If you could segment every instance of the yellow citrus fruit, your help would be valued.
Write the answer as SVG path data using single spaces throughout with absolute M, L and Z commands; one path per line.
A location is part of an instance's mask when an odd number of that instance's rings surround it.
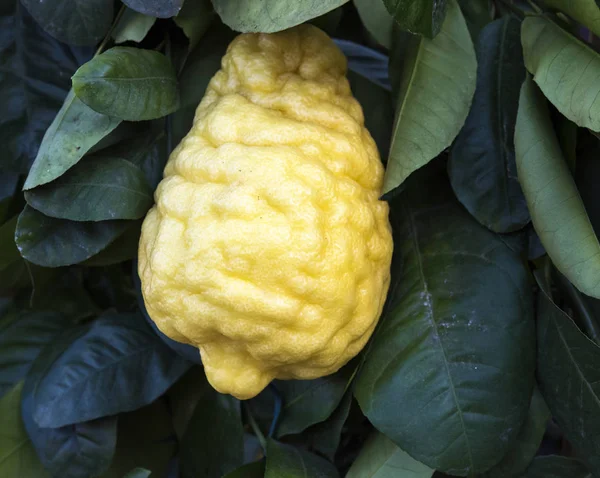
M 208 379 L 215 389 L 245 400 L 258 394 L 273 379 L 311 379 L 335 372 L 362 349 L 377 323 L 389 287 L 392 246 L 387 203 L 379 200 L 382 185 L 383 169 L 374 141 L 364 125 L 362 109 L 352 95 L 346 76 L 347 60 L 327 35 L 311 25 L 303 25 L 275 34 L 241 34 L 231 44 L 196 111 L 192 129 L 172 153 L 155 194 L 156 203 L 144 220 L 139 249 L 139 272 L 147 311 L 160 330 L 174 340 L 198 346 Z

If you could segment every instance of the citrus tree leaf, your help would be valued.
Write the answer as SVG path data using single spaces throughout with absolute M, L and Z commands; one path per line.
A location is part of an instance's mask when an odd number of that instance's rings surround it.
M 153 203 L 153 193 L 142 171 L 129 161 L 118 157 L 104 157 L 97 155 L 93 158 L 87 158 L 80 162 L 55 181 L 26 192 L 25 197 L 29 205 L 48 216 L 75 221 L 101 221 L 113 219 L 137 219 L 143 217 Z
M 396 37 L 392 51 L 390 68 L 394 95 L 397 99 L 396 116 L 385 177 L 383 192 L 388 192 L 399 186 L 412 172 L 426 164 L 451 144 L 461 128 L 467 116 L 475 89 L 477 64 L 474 48 L 463 16 L 455 0 L 449 0 L 446 18 L 440 32 L 433 40 L 416 36 Z
M 394 20 L 383 1 L 384 0 L 353 0 L 362 21 L 368 31 L 380 44 L 390 50 L 392 46 L 393 29 Z
M 146 15 L 162 18 L 167 18 L 176 16 L 182 7 L 184 0 L 123 0 L 123 3 L 132 9 Z
M 304 450 L 269 439 L 267 443 L 266 458 L 265 478 L 302 478 L 306 477 L 317 478 L 338 478 L 339 474 L 334 466 L 326 460 Z
M 600 84 L 597 80 L 600 75 L 600 55 L 585 44 L 569 34 L 548 18 L 540 16 L 529 16 L 522 23 L 522 42 L 525 65 L 546 97 L 563 115 L 580 126 L 600 132 Z
M 244 32 L 262 32 L 269 33 L 284 30 L 322 15 L 349 1 L 347 0 L 306 0 L 300 1 L 288 0 L 213 0 L 214 8 L 225 24 L 235 31 Z
M 136 409 L 152 402 L 167 390 L 189 367 L 189 363 L 178 357 L 165 346 L 138 315 L 107 314 L 92 322 L 75 338 L 67 337 L 44 349 L 34 364 L 38 378 L 31 396 L 33 418 L 39 426 L 56 428 Z
M 532 297 L 528 273 L 520 257 L 500 237 L 481 226 L 454 200 L 445 176 L 432 168 L 437 162 L 412 177 L 402 194 L 391 202 L 391 221 L 396 247 L 392 268 L 392 284 L 386 307 L 367 353 L 356 383 L 355 395 L 363 411 L 372 424 L 413 457 L 430 467 L 454 475 L 462 476 L 483 472 L 495 465 L 509 449 L 527 415 L 534 380 L 535 346 Z
M 231 472 L 224 476 L 224 478 L 263 478 L 265 471 L 265 462 L 263 460 L 247 464 L 246 464 Z
M 61 0 L 49 1 L 21 0 L 22 3 L 41 26 L 46 31 L 55 38 L 63 42 L 76 45 L 93 45 L 101 40 L 110 28 L 113 18 L 113 0 Z
M 112 34 L 113 38 L 116 44 L 127 42 L 127 41 L 140 42 L 145 38 L 149 31 L 156 22 L 156 18 L 151 16 L 145 15 L 130 9 L 126 9 Z
M 561 0 L 544 0 L 544 4 L 550 7 L 560 10 L 568 15 L 578 22 L 586 26 L 595 34 L 600 36 L 600 7 L 597 1 L 593 0 L 571 0 L 567 1 Z
M 72 78 L 74 91 L 78 98 L 95 111 L 109 116 L 131 121 L 149 120 L 161 117 L 173 112 L 179 107 L 179 95 L 174 67 L 166 56 L 158 52 L 131 47 L 114 47 L 94 58 L 79 68 Z
M 544 97 L 529 77 L 522 86 L 515 136 L 516 160 L 519 180 L 526 198 L 533 224 L 548 254 L 557 268 L 582 292 L 593 297 L 600 298 L 600 245 L 589 220 L 583 203 L 554 133 Z
M 20 411 L 23 382 L 19 382 L 0 398 L 0 475 L 8 477 L 29 478 L 51 478 L 36 455 L 22 422 Z
M 15 215 L 9 220 L 0 226 L 0 271 L 4 271 L 8 267 L 21 260 L 21 256 L 14 240 L 16 228 L 19 216 Z
M 240 401 L 229 395 L 221 394 L 213 390 L 203 373 L 201 379 L 202 392 L 199 396 L 180 444 L 180 454 L 182 478 L 195 478 L 199 476 L 216 477 L 225 475 L 243 464 L 243 426 L 241 418 L 241 412 Z
M 402 29 L 425 36 L 429 38 L 433 38 L 442 30 L 448 2 L 445 0 L 382 0 L 389 12 Z
M 554 303 L 549 292 L 549 286 L 541 275 L 535 274 L 541 290 L 538 296 L 537 367 L 537 376 L 540 389 L 553 416 L 580 456 L 595 474 L 600 473 L 600 367 L 600 348 L 579 330 L 571 318 Z
M 490 4 L 488 0 L 458 0 L 459 5 L 464 16 L 472 38 L 474 43 L 477 41 L 481 31 L 486 25 L 492 21 L 492 17 L 490 9 Z
M 336 39 L 335 43 L 341 50 L 348 59 L 348 68 L 351 72 L 355 72 L 375 84 L 386 90 L 391 90 L 389 78 L 389 60 L 388 56 L 365 46 L 351 41 L 346 40 Z
M 120 235 L 117 239 L 97 254 L 82 262 L 81 265 L 93 267 L 102 267 L 116 264 L 133 259 L 137 256 L 139 242 L 139 238 L 141 233 L 141 221 L 136 221 L 131 223 L 125 232 Z
M 124 232 L 128 225 L 127 221 L 78 222 L 48 217 L 27 205 L 19 216 L 15 233 L 15 242 L 23 258 L 35 264 L 45 267 L 57 267 L 75 264 L 79 263 L 93 256 L 101 251 L 114 241 Z
M 364 445 L 359 455 L 352 465 L 345 478 L 360 478 L 368 476 L 374 478 L 389 478 L 401 476 L 403 478 L 429 478 L 434 474 L 434 470 L 419 462 L 402 450 L 384 435 L 378 432 L 374 432 Z
M 118 126 L 121 120 L 98 113 L 87 106 L 70 91 L 58 113 L 45 133 L 35 160 L 32 166 L 24 186 L 25 190 L 50 182 L 59 177 L 78 162 L 89 149 Z
M 593 478 L 593 475 L 587 469 L 583 463 L 577 459 L 564 456 L 551 455 L 541 456 L 536 457 L 521 478 Z
M 471 109 L 464 125 L 453 145 L 448 167 L 452 187 L 459 200 L 480 223 L 498 233 L 508 233 L 523 228 L 530 220 L 526 202 L 517 178 L 514 145 L 514 133 L 518 107 L 520 88 L 526 74 L 520 47 L 520 22 L 514 17 L 506 16 L 487 25 L 481 32 L 477 45 L 478 68 L 477 73 L 477 86 Z
M 196 0 L 194 1 L 186 1 L 178 15 L 174 19 L 175 23 L 182 29 L 189 40 L 189 52 L 195 48 L 210 26 L 214 18 L 215 13 L 210 0 Z
M 125 478 L 147 478 L 151 475 L 151 471 L 141 468 L 135 468 L 122 477 Z

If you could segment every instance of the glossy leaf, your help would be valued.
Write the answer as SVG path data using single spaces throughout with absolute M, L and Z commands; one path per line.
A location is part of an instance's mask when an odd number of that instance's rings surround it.
M 128 221 L 78 222 L 48 217 L 27 205 L 19 217 L 15 234 L 15 241 L 22 257 L 35 264 L 46 267 L 58 267 L 80 263 L 100 252 L 120 236 L 128 225 Z
M 593 475 L 587 469 L 583 463 L 576 459 L 564 456 L 551 455 L 541 456 L 536 457 L 521 478 L 593 478 Z
M 120 235 L 117 239 L 97 254 L 80 263 L 85 266 L 98 267 L 102 267 L 116 264 L 131 260 L 137 257 L 138 248 L 141 231 L 141 220 L 131 223 L 124 233 Z
M 113 0 L 56 0 L 52 1 L 20 0 L 39 24 L 53 37 L 63 42 L 76 45 L 93 45 L 101 40 L 110 28 L 113 17 Z
M 410 178 L 405 190 L 391 204 L 391 221 L 396 247 L 392 268 L 392 284 L 387 305 L 366 355 L 363 367 L 357 378 L 355 394 L 363 411 L 371 423 L 410 455 L 428 466 L 450 474 L 463 476 L 483 472 L 495 465 L 509 449 L 527 415 L 534 380 L 535 346 L 532 297 L 528 274 L 520 257 L 499 237 L 480 225 L 454 200 L 445 175 L 436 172 L 437 162 Z
M 267 441 L 265 478 L 303 478 L 307 477 L 316 478 L 338 478 L 339 474 L 334 466 L 326 460 L 306 451 L 270 439 Z
M 91 147 L 117 127 L 121 120 L 100 114 L 88 107 L 70 91 L 62 106 L 45 134 L 24 186 L 25 191 L 35 187 L 55 180 L 76 164 Z
M 353 0 L 356 8 L 363 23 L 369 32 L 380 44 L 390 50 L 392 46 L 393 29 L 394 20 L 384 4 L 383 0 Z
M 224 478 L 263 478 L 265 471 L 265 462 L 263 460 L 243 465 L 243 466 L 231 472 L 224 476 Z
M 514 146 L 514 135 L 521 84 L 526 76 L 520 46 L 520 22 L 514 17 L 506 16 L 489 24 L 482 30 L 477 45 L 478 68 L 477 73 L 477 86 L 472 106 L 466 121 L 453 146 L 448 166 L 452 187 L 459 200 L 480 223 L 498 233 L 512 232 L 524 227 L 530 220 L 526 202 L 517 177 Z
M 572 36 L 548 18 L 544 17 L 529 16 L 522 23 L 522 40 L 525 65 L 546 97 L 563 115 L 580 126 L 588 128 L 596 132 L 600 131 L 600 84 L 597 80 L 600 75 L 600 54 Z
M 554 418 L 578 453 L 596 475 L 600 472 L 600 370 L 597 365 L 600 361 L 600 348 L 580 331 L 568 315 L 559 308 L 552 300 L 548 285 L 541 275 L 536 275 L 541 290 L 538 296 L 538 306 L 537 375 L 540 389 Z
M 158 338 L 139 316 L 108 314 L 88 324 L 78 337 L 57 342 L 44 349 L 34 364 L 39 377 L 31 396 L 33 418 L 40 427 L 60 427 L 136 409 L 151 403 L 160 396 L 189 368 L 189 363 L 173 354 Z
M 445 16 L 448 2 L 445 0 L 382 0 L 389 12 L 402 29 L 425 36 L 429 38 L 433 38 L 441 31 Z
M 544 0 L 544 4 L 548 6 L 556 9 L 568 15 L 578 22 L 586 26 L 596 35 L 600 36 L 600 6 L 596 0 L 571 0 L 567 1 L 561 0 Z
M 192 1 L 186 1 L 178 15 L 174 19 L 175 23 L 182 29 L 189 40 L 189 51 L 193 50 L 197 45 L 210 26 L 214 18 L 214 12 L 210 0 L 196 0 Z
M 161 117 L 173 112 L 179 107 L 179 95 L 175 70 L 168 58 L 159 52 L 130 47 L 114 47 L 81 66 L 73 76 L 73 88 L 77 97 L 95 111 L 113 117 L 131 121 L 149 120 Z
M 76 221 L 101 221 L 115 219 L 137 219 L 143 217 L 154 202 L 153 193 L 142 171 L 130 162 L 122 158 L 97 156 L 80 162 L 59 178 L 51 183 L 26 192 L 25 196 L 29 205 L 48 216 Z
M 5 477 L 26 478 L 51 478 L 36 455 L 35 451 L 28 437 L 22 421 L 20 411 L 23 381 L 12 387 L 0 400 L 0 475 Z
M 349 0 L 311 0 L 299 2 L 294 0 L 213 0 L 214 7 L 223 22 L 233 30 L 241 32 L 263 32 L 268 33 L 284 30 L 322 15 L 334 9 L 347 2 Z
M 184 0 L 124 0 L 123 3 L 134 10 L 144 14 L 160 18 L 167 18 L 176 16 L 182 7 Z
M 145 15 L 130 9 L 126 9 L 115 29 L 112 36 L 116 44 L 127 42 L 127 41 L 140 42 L 145 38 L 149 31 L 156 22 L 156 18 L 151 16 Z
M 384 182 L 384 193 L 395 189 L 414 171 L 425 165 L 450 145 L 460 130 L 467 116 L 475 89 L 477 64 L 474 48 L 463 16 L 455 0 L 450 0 L 446 18 L 439 34 L 432 40 L 415 36 L 400 36 L 396 38 L 391 55 L 391 71 L 393 91 L 397 99 L 396 115 L 387 167 Z
M 364 445 L 358 457 L 352 465 L 345 478 L 361 478 L 365 477 L 378 478 L 391 478 L 395 477 L 410 478 L 429 478 L 434 474 L 434 470 L 419 462 L 398 447 L 384 435 L 378 432 L 374 432 Z
M 582 292 L 593 297 L 600 298 L 600 246 L 587 215 L 582 201 L 554 133 L 543 95 L 529 77 L 522 86 L 516 126 L 515 141 L 516 158 L 519 180 L 527 201 L 533 224 L 548 254 L 558 269 Z

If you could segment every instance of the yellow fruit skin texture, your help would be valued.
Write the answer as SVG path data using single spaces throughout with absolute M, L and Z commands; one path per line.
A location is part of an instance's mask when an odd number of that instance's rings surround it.
M 231 44 L 195 113 L 193 127 L 171 155 L 155 195 L 156 203 L 143 222 L 139 251 L 139 272 L 147 311 L 160 330 L 174 340 L 198 346 L 209 383 L 217 390 L 245 400 L 257 395 L 273 379 L 311 379 L 335 372 L 362 349 L 378 321 L 389 285 L 392 243 L 387 204 L 379 199 L 384 171 L 374 142 L 364 125 L 362 109 L 352 95 L 346 76 L 347 60 L 327 35 L 313 26 L 303 25 L 275 34 L 241 34 Z

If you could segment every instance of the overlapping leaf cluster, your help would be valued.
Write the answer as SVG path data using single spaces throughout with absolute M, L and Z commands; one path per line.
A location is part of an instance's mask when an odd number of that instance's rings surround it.
M 0 163 L 0 476 L 81 478 L 102 477 L 384 477 L 479 476 L 489 478 L 584 477 L 600 475 L 600 301 L 600 260 L 598 191 L 600 140 L 600 8 L 594 0 L 555 1 L 479 0 L 123 0 L 123 4 L 105 0 L 0 1 L 0 139 L 5 148 Z M 311 381 L 276 381 L 256 398 L 244 403 L 215 392 L 206 382 L 197 350 L 167 339 L 148 318 L 139 290 L 135 259 L 142 218 L 150 207 L 168 155 L 190 128 L 196 106 L 235 32 L 274 32 L 309 21 L 330 33 L 349 60 L 349 79 L 386 166 L 384 197 L 390 204 L 395 251 L 390 292 L 380 323 L 364 352 L 334 375 Z

